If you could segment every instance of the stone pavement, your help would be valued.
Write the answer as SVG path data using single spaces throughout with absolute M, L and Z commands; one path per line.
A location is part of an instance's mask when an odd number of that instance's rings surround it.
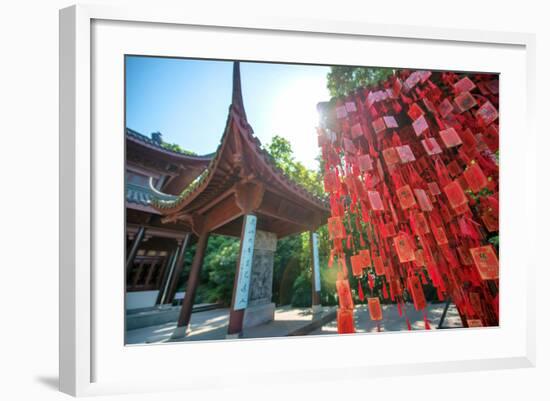
M 319 319 L 334 320 L 336 307 L 323 307 L 322 312 L 314 316 L 309 308 L 293 308 L 289 306 L 276 308 L 275 315 L 275 320 L 269 323 L 243 330 L 243 338 L 254 338 L 277 337 L 292 335 L 298 335 L 312 330 L 311 324 Z M 229 308 L 221 308 L 202 312 L 193 313 L 191 317 L 190 332 L 185 338 L 177 341 L 220 340 L 225 339 L 229 318 Z M 126 344 L 141 344 L 165 342 L 169 342 L 172 333 L 176 327 L 176 322 L 162 324 L 128 331 L 126 332 Z
M 383 313 L 383 319 L 380 323 L 380 331 L 398 331 L 407 330 L 405 318 L 399 316 L 397 306 L 393 304 L 382 305 Z M 377 327 L 376 323 L 370 319 L 366 305 L 357 305 L 354 314 L 355 327 L 357 333 L 377 332 Z M 428 304 L 427 315 L 432 330 L 436 330 L 445 307 L 445 303 Z M 415 310 L 412 304 L 406 304 L 405 311 L 411 323 L 412 330 L 425 329 L 422 312 Z M 463 326 L 457 310 L 454 304 L 450 304 L 443 326 L 443 328 L 459 328 Z M 336 321 L 332 321 L 321 328 L 310 333 L 311 335 L 328 334 L 337 334 L 337 328 Z
M 316 315 L 316 319 L 323 318 L 329 321 L 318 328 L 312 328 L 313 315 L 310 308 L 293 308 L 289 306 L 277 308 L 275 312 L 275 320 L 266 324 L 243 330 L 243 338 L 261 338 L 308 334 L 313 335 L 336 334 L 337 330 L 335 315 L 336 307 L 324 307 L 322 314 Z M 229 317 L 229 308 L 221 308 L 191 314 L 190 332 L 186 338 L 177 341 L 222 340 L 226 336 Z M 170 337 L 176 326 L 176 321 L 164 324 L 126 331 L 126 344 L 140 344 L 170 342 Z M 394 331 L 407 330 L 405 319 L 399 316 L 396 305 L 382 305 L 384 319 L 380 323 L 380 331 Z M 376 322 L 371 322 L 366 305 L 357 305 L 354 314 L 356 330 L 358 333 L 377 332 Z M 444 302 L 436 304 L 429 304 L 427 314 L 432 329 L 436 329 L 445 306 Z M 406 313 L 410 320 L 413 330 L 424 329 L 423 312 L 415 311 L 412 304 L 406 304 Z M 463 327 L 455 306 L 451 303 L 444 324 L 444 328 L 454 328 Z

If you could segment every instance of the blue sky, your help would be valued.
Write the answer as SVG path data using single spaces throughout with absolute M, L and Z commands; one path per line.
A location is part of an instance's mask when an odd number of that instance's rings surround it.
M 216 150 L 224 128 L 231 99 L 232 79 L 232 61 L 218 61 L 128 56 L 126 60 L 126 123 L 128 127 L 146 135 L 158 130 L 162 133 L 164 141 L 178 144 L 184 148 L 200 154 L 210 153 Z M 316 168 L 317 164 L 314 159 L 318 152 L 315 129 L 318 119 L 316 103 L 331 99 L 325 83 L 329 67 L 284 64 L 252 63 L 242 62 L 241 67 L 241 77 L 244 103 L 249 123 L 262 144 L 268 144 L 275 133 L 290 140 L 296 158 L 310 168 Z

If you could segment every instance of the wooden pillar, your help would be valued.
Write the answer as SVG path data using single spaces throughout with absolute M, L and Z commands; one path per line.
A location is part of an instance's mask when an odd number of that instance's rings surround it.
M 209 236 L 209 232 L 202 232 L 199 236 L 194 257 L 191 268 L 182 307 L 180 313 L 176 330 L 171 337 L 176 338 L 180 338 L 185 336 L 190 320 L 196 291 L 199 281 L 200 274 L 207 245 Z
M 320 295 L 321 287 L 320 270 L 319 257 L 319 253 L 318 246 L 319 248 L 318 234 L 311 231 L 309 232 L 310 240 L 311 263 L 312 273 L 311 281 L 312 287 L 312 309 L 314 313 L 319 312 L 321 309 Z
M 164 295 L 164 299 L 162 301 L 163 304 L 172 304 L 175 294 L 177 285 L 179 281 L 184 266 L 184 262 L 185 252 L 189 242 L 191 234 L 187 233 L 183 239 L 179 249 L 178 257 L 173 270 L 169 277 Z
M 248 305 L 248 300 L 252 266 L 257 217 L 252 214 L 246 214 L 243 219 L 243 224 L 241 234 L 239 257 L 235 276 L 232 300 L 229 321 L 227 338 L 236 338 L 241 335 L 245 310 Z
M 166 287 L 170 276 L 170 272 L 174 269 L 174 266 L 178 257 L 179 248 L 175 248 L 171 253 L 168 263 L 164 267 L 161 280 L 159 287 L 159 292 L 156 300 L 156 304 L 161 304 L 164 296 Z
M 145 235 L 145 228 L 142 226 L 140 226 L 136 234 L 133 242 L 127 256 L 126 261 L 126 274 L 128 275 L 132 268 L 134 260 L 143 239 Z

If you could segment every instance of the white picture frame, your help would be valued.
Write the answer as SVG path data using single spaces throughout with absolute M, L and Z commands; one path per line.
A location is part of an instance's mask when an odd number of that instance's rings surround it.
M 216 382 L 216 386 L 234 386 L 236 374 L 269 386 L 282 380 L 324 380 L 328 378 L 376 376 L 392 374 L 446 372 L 535 366 L 535 310 L 525 305 L 535 302 L 534 270 L 536 262 L 532 244 L 516 236 L 525 229 L 535 233 L 535 134 L 533 129 L 534 91 L 534 35 L 528 34 L 372 24 L 349 21 L 333 21 L 247 16 L 217 19 L 207 15 L 187 14 L 183 8 L 171 10 L 152 7 L 115 8 L 103 5 L 79 5 L 60 10 L 60 390 L 76 396 L 127 392 L 199 389 Z M 305 41 L 338 39 L 343 45 L 382 40 L 387 44 L 406 42 L 409 49 L 425 45 L 436 46 L 445 54 L 445 46 L 453 46 L 453 53 L 470 50 L 481 52 L 494 48 L 493 71 L 511 71 L 503 75 L 504 89 L 512 89 L 520 94 L 513 104 L 506 99 L 506 90 L 502 91 L 502 147 L 512 153 L 502 152 L 503 197 L 501 251 L 503 297 L 501 307 L 504 316 L 500 328 L 484 330 L 456 330 L 437 333 L 399 333 L 381 336 L 363 335 L 323 338 L 229 341 L 127 348 L 118 343 L 116 352 L 108 352 L 100 327 L 107 327 L 108 319 L 122 318 L 121 311 L 108 317 L 102 313 L 102 305 L 96 305 L 98 286 L 102 286 L 106 277 L 93 271 L 102 256 L 95 246 L 103 208 L 97 197 L 104 183 L 98 177 L 98 153 L 102 160 L 120 160 L 116 145 L 109 152 L 93 136 L 103 112 L 94 108 L 93 97 L 102 95 L 92 84 L 94 73 L 103 66 L 94 57 L 104 44 L 105 35 L 128 30 L 137 35 L 140 30 L 148 29 L 147 51 L 162 55 L 171 51 L 169 43 L 155 51 L 155 39 L 190 26 L 198 39 L 203 32 L 224 35 L 261 35 L 266 42 L 279 43 L 295 36 Z M 129 367 L 141 361 L 145 364 L 181 357 L 182 345 L 190 358 L 218 356 L 219 369 L 208 370 L 205 364 L 198 363 L 194 370 L 170 376 L 145 372 L 146 381 Z M 392 343 L 397 349 L 410 350 L 404 359 L 372 355 L 371 361 L 355 357 L 353 363 L 336 363 L 337 359 L 316 360 L 315 350 L 357 349 L 362 341 L 377 342 L 375 349 Z M 439 357 L 426 356 L 409 348 L 414 344 L 421 348 L 425 345 L 443 343 L 447 339 L 457 345 L 454 354 L 442 352 Z M 276 358 L 286 350 L 291 355 L 307 354 L 311 361 L 296 360 L 287 368 Z M 272 48 L 278 54 L 273 61 L 293 61 L 293 47 L 287 48 L 287 60 L 281 44 Z M 260 363 L 250 370 L 251 357 L 263 354 L 273 362 L 271 368 Z M 475 70 L 485 55 L 475 60 L 464 60 L 454 69 Z M 216 55 L 246 59 L 255 50 L 251 49 L 233 55 L 230 48 Z M 511 281 L 506 279 L 508 264 L 522 267 L 515 277 L 513 294 Z M 512 128 L 521 128 L 523 147 L 514 146 L 516 138 L 507 135 Z M 460 349 L 461 344 L 479 342 L 479 349 L 468 352 Z M 522 161 L 515 171 L 507 167 L 507 160 Z M 122 287 L 101 288 L 107 295 L 119 290 L 123 299 Z M 395 63 L 416 67 L 412 57 Z M 398 59 L 396 55 L 386 54 L 384 65 Z M 120 375 L 108 374 L 107 364 L 118 371 Z M 514 311 L 515 322 L 507 318 L 507 311 Z M 437 68 L 436 60 L 423 67 Z M 119 39 L 112 37 L 114 52 Z M 229 366 L 229 361 L 242 360 L 235 366 Z M 124 124 L 113 114 L 114 124 Z M 518 79 L 507 83 L 507 76 Z M 100 36 L 93 42 L 94 31 Z M 510 70 L 514 64 L 520 72 Z M 513 118 L 506 111 L 515 111 Z M 505 246 L 514 242 L 515 248 Z M 113 197 L 113 204 L 121 203 Z M 493 346 L 482 347 L 484 342 Z

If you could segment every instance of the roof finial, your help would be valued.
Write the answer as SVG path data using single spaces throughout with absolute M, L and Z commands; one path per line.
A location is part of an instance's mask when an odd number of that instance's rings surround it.
M 232 102 L 232 106 L 238 109 L 242 117 L 246 120 L 246 115 L 243 102 L 242 93 L 240 73 L 240 63 L 236 60 L 233 65 L 233 83 Z

